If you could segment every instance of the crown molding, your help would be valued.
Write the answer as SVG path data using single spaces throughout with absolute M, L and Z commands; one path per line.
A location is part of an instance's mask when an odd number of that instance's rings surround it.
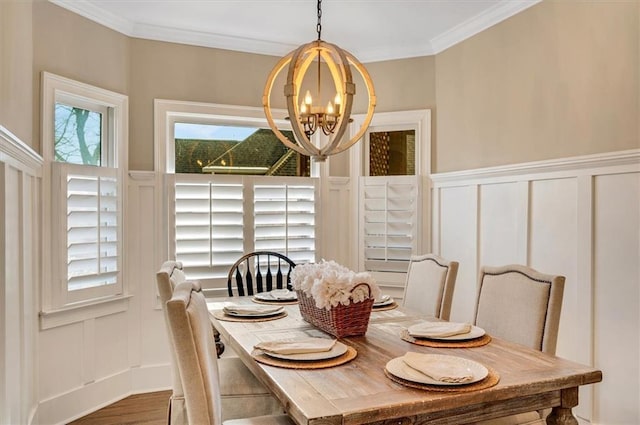
M 222 49 L 250 53 L 277 56 L 282 56 L 292 51 L 298 45 L 251 38 L 234 36 L 155 25 L 137 23 L 102 9 L 89 0 L 47 0 L 52 3 L 130 37 Z M 363 63 L 434 55 L 538 3 L 543 0 L 502 0 L 490 9 L 460 24 L 448 31 L 430 40 L 426 40 L 420 45 L 411 45 L 391 48 L 376 48 L 355 50 L 351 52 Z
M 430 41 L 434 54 L 439 53 L 509 18 L 542 1 L 543 0 L 520 0 L 516 1 L 510 0 L 504 0 L 489 9 L 456 26 Z
M 133 36 L 134 23 L 127 19 L 112 13 L 96 5 L 90 1 L 84 0 L 47 0 L 50 2 L 79 15 L 128 36 Z
M 201 31 L 188 30 L 147 24 L 134 24 L 131 36 L 137 38 L 184 44 L 258 54 L 277 56 L 283 56 L 295 49 L 298 45 L 270 41 L 262 39 L 257 39 L 245 37 L 231 36 Z

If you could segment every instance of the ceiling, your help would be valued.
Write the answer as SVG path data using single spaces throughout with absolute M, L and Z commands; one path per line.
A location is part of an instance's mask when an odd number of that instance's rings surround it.
M 129 36 L 134 37 L 278 56 L 282 56 L 302 44 L 316 39 L 317 8 L 315 0 L 48 0 L 62 7 Z M 364 62 L 433 55 L 535 4 L 541 0 L 323 0 L 322 5 L 322 39 L 340 46 Z

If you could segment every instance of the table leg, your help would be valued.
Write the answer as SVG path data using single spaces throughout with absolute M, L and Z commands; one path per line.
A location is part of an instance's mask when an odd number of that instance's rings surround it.
M 547 425 L 578 425 L 578 421 L 573 415 L 571 409 L 578 405 L 578 387 L 570 388 L 569 389 L 561 390 L 561 405 L 553 408 L 546 420 Z

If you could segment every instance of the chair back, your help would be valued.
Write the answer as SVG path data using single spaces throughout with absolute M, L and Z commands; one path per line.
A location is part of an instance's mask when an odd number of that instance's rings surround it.
M 485 329 L 489 334 L 551 354 L 555 354 L 565 278 L 562 276 L 543 274 L 531 268 L 520 265 L 509 265 L 500 267 L 481 267 L 475 317 L 475 324 Z
M 156 280 L 158 292 L 163 311 L 165 322 L 167 329 L 167 335 L 170 335 L 166 307 L 166 303 L 172 298 L 175 287 L 186 280 L 186 276 L 182 270 L 182 263 L 174 261 L 165 261 L 161 266 L 160 270 L 156 274 Z M 169 342 L 171 359 L 172 379 L 172 394 L 169 405 L 168 421 L 170 425 L 180 425 L 187 424 L 186 409 L 184 402 L 184 394 L 182 386 L 173 344 L 173 340 L 169 337 Z
M 433 254 L 428 254 L 417 256 L 412 256 L 409 263 L 403 299 L 403 306 L 428 316 L 449 320 L 454 289 L 459 263 L 455 261 L 450 261 Z
M 293 261 L 284 255 L 277 252 L 267 251 L 257 251 L 242 256 L 231 268 L 228 274 L 228 292 L 229 296 L 243 296 L 285 288 L 291 290 L 290 275 L 292 270 L 296 265 Z M 234 286 L 236 290 L 234 295 Z
M 180 373 L 187 411 L 189 424 L 216 425 L 222 424 L 221 411 L 221 399 L 219 385 L 219 376 L 215 343 L 205 297 L 193 282 L 186 281 L 177 285 L 171 298 L 166 304 L 167 317 L 170 330 L 170 335 Z

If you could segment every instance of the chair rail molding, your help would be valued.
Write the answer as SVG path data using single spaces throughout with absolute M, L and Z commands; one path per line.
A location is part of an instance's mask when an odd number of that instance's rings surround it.
M 522 264 L 542 272 L 566 277 L 558 341 L 557 355 L 585 364 L 596 366 L 603 371 L 604 381 L 597 385 L 580 389 L 580 405 L 573 410 L 580 419 L 592 423 L 640 423 L 640 374 L 629 374 L 629 368 L 640 371 L 640 305 L 640 263 L 640 148 L 598 154 L 436 174 L 432 174 L 432 252 L 460 263 L 450 319 L 457 321 L 472 321 L 480 267 Z M 610 349 L 616 343 L 613 335 L 629 335 L 624 351 Z
M 29 171 L 34 175 L 40 176 L 43 163 L 43 158 L 30 147 L 23 142 L 6 128 L 0 125 L 0 162 L 4 162 L 24 171 Z

